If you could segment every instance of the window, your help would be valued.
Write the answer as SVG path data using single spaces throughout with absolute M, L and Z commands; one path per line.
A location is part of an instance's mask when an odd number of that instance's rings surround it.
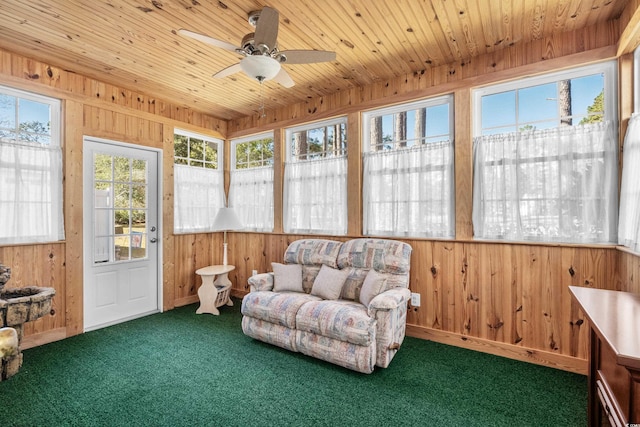
M 635 251 L 640 253 L 640 185 L 640 170 L 637 166 L 640 162 L 640 86 L 640 48 L 636 48 L 634 55 L 634 113 L 631 117 L 628 124 L 623 146 L 622 178 L 621 183 L 619 216 L 618 243 L 628 247 Z
M 187 233 L 213 231 L 213 222 L 218 209 L 225 205 L 223 174 L 219 160 L 223 158 L 223 142 L 217 139 L 176 129 L 174 133 L 174 233 Z
M 232 168 L 230 175 L 229 205 L 234 208 L 243 224 L 245 230 L 268 232 L 273 231 L 274 223 L 273 184 L 273 172 L 274 142 L 272 133 L 268 133 L 235 140 L 231 140 Z
M 511 240 L 527 240 L 575 243 L 605 243 L 615 240 L 617 216 L 617 163 L 615 62 L 609 62 L 488 87 L 475 91 L 474 154 L 474 195 L 473 216 L 475 237 Z
M 346 118 L 332 120 L 288 129 L 286 133 L 287 155 L 284 177 L 284 207 L 283 222 L 285 232 L 292 233 L 343 235 L 347 233 L 347 196 L 346 192 L 347 168 L 346 146 L 347 142 L 346 129 Z
M 62 158 L 60 120 L 60 100 L 53 99 L 5 87 L 0 87 L 0 180 L 2 187 L 0 194 L 0 243 L 31 243 L 64 240 L 62 182 Z
M 451 238 L 455 236 L 453 109 L 453 96 L 446 96 L 364 113 L 363 119 L 364 151 L 363 166 L 363 235 Z

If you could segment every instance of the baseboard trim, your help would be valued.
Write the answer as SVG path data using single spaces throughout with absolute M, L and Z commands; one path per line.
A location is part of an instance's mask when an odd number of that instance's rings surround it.
M 588 369 L 588 361 L 584 359 L 508 344 L 475 337 L 471 337 L 459 334 L 408 324 L 406 328 L 406 335 L 413 337 L 423 339 L 504 357 L 554 368 L 584 375 L 587 375 Z
M 61 327 L 44 332 L 30 335 L 23 337 L 20 345 L 20 349 L 23 350 L 35 347 L 57 341 L 67 338 L 67 331 L 65 327 Z
M 197 303 L 199 302 L 199 298 L 196 294 L 191 296 L 183 297 L 184 298 L 176 299 L 174 302 L 175 307 L 179 307 L 192 304 Z

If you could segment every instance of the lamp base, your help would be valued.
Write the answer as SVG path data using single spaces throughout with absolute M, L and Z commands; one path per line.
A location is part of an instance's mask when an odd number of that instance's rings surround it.
M 228 265 L 228 260 L 227 253 L 228 245 L 227 243 L 223 243 L 223 264 L 224 266 Z

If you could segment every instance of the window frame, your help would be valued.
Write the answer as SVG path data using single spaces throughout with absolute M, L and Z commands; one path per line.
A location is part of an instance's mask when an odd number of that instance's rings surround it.
M 64 187 L 64 162 L 62 150 L 64 146 L 62 134 L 63 129 L 62 118 L 62 100 L 55 98 L 3 85 L 0 85 L 0 94 L 16 98 L 15 127 L 16 139 L 9 139 L 0 143 L 17 146 L 29 146 L 44 150 L 60 150 L 60 159 L 59 170 L 51 171 L 52 175 L 61 177 L 59 181 L 52 184 L 51 193 L 51 210 L 50 225 L 52 230 L 57 230 L 58 240 L 51 239 L 54 232 L 49 235 L 38 235 L 22 236 L 14 235 L 10 237 L 0 239 L 0 245 L 9 244 L 35 244 L 61 241 L 65 240 L 63 203 Z M 49 127 L 50 135 L 48 144 L 36 142 L 36 143 L 18 140 L 20 123 L 20 99 L 44 104 L 49 106 Z
M 175 143 L 175 135 L 181 135 L 196 139 L 200 139 L 206 142 L 211 142 L 216 143 L 217 151 L 217 168 L 207 168 L 203 166 L 198 166 L 187 164 L 176 163 L 175 147 L 174 145 L 173 165 L 176 166 L 196 169 L 200 171 L 207 171 L 207 177 L 210 174 L 219 174 L 221 188 L 217 189 L 221 192 L 222 199 L 219 207 L 214 204 L 209 206 L 210 209 L 223 207 L 227 203 L 224 184 L 224 140 L 210 135 L 185 130 L 185 129 L 174 127 L 173 134 Z M 174 170 L 174 203 L 173 207 L 174 211 L 174 234 L 178 235 L 204 233 L 209 233 L 215 231 L 213 228 L 213 220 L 215 217 L 215 212 L 211 217 L 209 223 L 205 224 L 190 225 L 180 224 L 177 223 L 176 204 L 179 197 L 176 189 L 177 181 L 175 177 L 178 176 Z
M 344 124 L 345 126 L 345 134 L 348 135 L 348 123 L 347 116 L 341 116 L 325 120 L 307 123 L 285 129 L 286 155 L 286 162 L 301 162 L 319 160 L 333 158 L 347 157 L 349 140 L 347 138 L 343 156 L 324 156 L 319 159 L 310 159 L 300 160 L 293 158 L 292 151 L 292 135 L 299 132 L 313 130 L 326 127 Z
M 618 101 L 617 84 L 617 64 L 615 60 L 606 61 L 559 71 L 538 75 L 480 87 L 472 89 L 472 123 L 473 137 L 482 136 L 482 97 L 510 91 L 526 89 L 535 86 L 552 83 L 564 80 L 590 76 L 597 74 L 603 74 L 604 80 L 604 114 L 603 121 L 617 121 L 618 115 L 617 105 Z
M 60 99 L 49 97 L 31 92 L 0 85 L 0 93 L 18 98 L 49 105 L 50 121 L 51 144 L 41 144 L 39 145 L 48 146 L 63 147 L 62 134 L 62 102 Z M 19 119 L 20 116 L 18 108 L 16 111 L 16 131 L 18 131 L 20 122 Z M 25 144 L 16 138 L 13 143 Z M 53 143 L 55 140 L 56 144 Z
M 529 88 L 544 84 L 555 83 L 563 80 L 579 78 L 601 74 L 603 76 L 604 112 L 602 119 L 602 124 L 608 124 L 612 127 L 613 133 L 612 140 L 618 142 L 618 100 L 619 96 L 617 85 L 618 81 L 617 64 L 616 60 L 608 60 L 584 66 L 578 66 L 567 70 L 557 71 L 531 77 L 527 77 L 520 80 L 500 83 L 478 88 L 472 90 L 472 122 L 473 138 L 495 137 L 500 138 L 500 134 L 506 137 L 515 134 L 522 134 L 526 135 L 529 131 L 520 130 L 501 133 L 482 134 L 482 96 Z M 577 240 L 573 238 L 567 240 L 563 239 L 527 238 L 523 241 L 533 241 L 543 243 L 580 244 L 585 243 L 597 245 L 612 243 L 603 241 L 586 242 Z M 474 233 L 474 240 L 496 240 L 506 242 L 517 242 L 523 240 L 506 237 L 479 237 Z M 551 161 L 557 161 L 557 156 L 532 160 L 536 163 L 547 163 Z M 543 132 L 563 128 L 560 124 L 550 129 L 543 129 L 533 132 Z M 565 128 L 580 128 L 581 124 L 573 124 Z M 494 161 L 497 162 L 506 162 L 505 157 Z M 519 126 L 523 124 L 516 121 L 514 125 Z M 519 108 L 520 104 L 516 103 L 515 108 Z M 546 197 L 542 200 L 551 199 L 551 197 Z M 606 152 L 601 155 L 606 158 Z M 617 179 L 615 183 L 617 188 Z
M 343 236 L 348 233 L 348 189 L 348 117 L 345 115 L 324 120 L 306 123 L 285 129 L 285 156 L 286 160 L 284 166 L 282 193 L 283 217 L 282 219 L 284 232 L 288 234 L 299 234 L 322 235 Z M 287 180 L 287 176 L 290 170 L 289 167 L 295 169 L 308 162 L 310 168 L 316 167 L 323 162 L 337 162 L 342 160 L 346 165 L 346 170 L 344 176 L 344 197 L 345 195 L 344 205 L 340 205 L 344 210 L 344 218 L 335 222 L 343 228 L 323 228 L 319 227 L 307 228 L 297 228 L 293 227 L 288 230 L 288 215 L 291 210 L 288 204 L 290 191 L 289 186 L 291 182 Z M 329 126 L 344 125 L 345 129 L 345 137 L 343 154 L 339 155 L 323 156 L 319 158 L 309 158 L 302 160 L 294 158 L 292 154 L 293 136 L 294 133 L 329 127 Z
M 241 170 L 258 168 L 267 167 L 274 167 L 275 151 L 275 136 L 273 131 L 269 131 L 258 134 L 251 135 L 239 138 L 235 138 L 230 140 L 230 161 L 230 170 Z M 248 167 L 244 169 L 238 169 L 237 166 L 236 150 L 237 145 L 245 143 L 252 142 L 268 138 L 272 139 L 272 143 L 274 146 L 274 155 L 270 165 L 265 165 L 252 167 Z
M 407 112 L 423 108 L 433 107 L 448 104 L 450 108 L 449 120 L 450 140 L 454 141 L 455 134 L 454 105 L 454 95 L 451 93 L 401 104 L 394 105 L 365 111 L 362 112 L 362 153 L 371 152 L 370 132 L 368 128 L 370 121 L 373 117 L 382 116 L 403 112 Z M 401 148 L 396 148 L 386 151 L 394 151 L 412 147 L 403 147 Z
M 175 153 L 175 135 L 185 136 L 189 138 L 200 139 L 206 142 L 211 142 L 216 144 L 217 160 L 217 164 L 215 168 L 206 168 L 203 166 L 195 166 L 190 164 L 193 159 L 187 157 L 188 163 L 184 166 L 194 167 L 198 167 L 215 170 L 224 170 L 224 139 L 218 138 L 208 135 L 186 130 L 181 128 L 174 128 L 174 144 L 173 163 L 176 164 L 177 157 Z M 179 157 L 179 158 L 184 159 L 184 157 Z M 204 163 L 207 163 L 203 160 Z
M 442 145 L 444 141 L 455 147 L 455 99 L 452 93 L 427 98 L 365 111 L 362 114 L 361 130 L 362 134 L 362 154 L 365 158 L 368 153 L 409 153 L 413 150 L 427 147 L 432 143 L 434 148 L 437 144 Z M 404 147 L 398 147 L 394 140 L 394 148 L 388 149 L 372 150 L 370 129 L 372 118 L 381 117 L 433 107 L 438 107 L 444 105 L 448 106 L 448 134 L 444 135 L 436 141 L 431 141 Z M 451 159 L 452 191 L 453 207 L 449 221 L 452 228 L 441 235 L 429 234 L 420 234 L 412 232 L 385 231 L 377 230 L 371 232 L 365 229 L 367 213 L 369 208 L 366 204 L 366 194 L 365 190 L 367 177 L 365 168 L 363 165 L 362 177 L 363 183 L 361 191 L 363 199 L 362 213 L 363 227 L 362 232 L 364 236 L 378 236 L 404 238 L 455 239 L 455 153 Z M 397 173 L 391 168 L 387 174 L 399 177 L 405 176 Z M 414 137 L 414 142 L 422 138 Z M 416 172 L 424 168 L 415 168 Z
M 633 53 L 633 88 L 634 86 L 633 95 L 633 113 L 640 113 L 640 46 L 637 46 Z

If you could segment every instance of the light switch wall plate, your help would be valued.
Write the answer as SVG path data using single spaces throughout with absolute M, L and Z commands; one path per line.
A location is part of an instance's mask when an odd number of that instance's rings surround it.
M 254 276 L 258 274 L 257 270 L 253 269 L 255 270 L 252 270 L 252 276 Z

